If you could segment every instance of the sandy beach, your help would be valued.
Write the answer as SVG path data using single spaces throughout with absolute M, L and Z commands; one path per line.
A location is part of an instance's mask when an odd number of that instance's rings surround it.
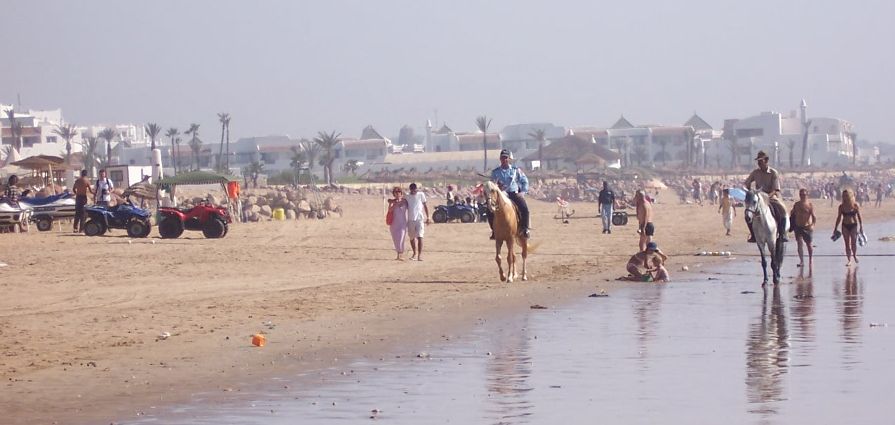
M 192 232 L 177 240 L 159 240 L 155 230 L 148 239 L 129 239 L 122 230 L 95 239 L 70 233 L 68 225 L 50 232 L 0 235 L 0 255 L 3 297 L 0 303 L 0 370 L 5 388 L 0 394 L 0 407 L 6 423 L 107 423 L 116 418 L 131 417 L 149 408 L 184 400 L 190 393 L 215 391 L 224 398 L 268 376 L 326 366 L 346 358 L 380 353 L 405 341 L 439 337 L 445 333 L 459 332 L 475 318 L 536 304 L 549 305 L 562 299 L 626 284 L 612 279 L 624 274 L 624 262 L 637 250 L 636 218 L 610 235 L 601 235 L 595 204 L 572 204 L 575 214 L 568 225 L 554 219 L 556 204 L 530 201 L 534 237 L 529 262 L 529 282 L 500 283 L 486 224 L 433 224 L 426 229 L 424 261 L 397 261 L 383 216 L 383 198 L 370 196 L 338 195 L 346 215 L 318 221 L 276 221 L 233 225 L 226 238 L 212 241 Z M 655 205 L 656 242 L 670 255 L 669 266 L 673 278 L 685 264 L 692 269 L 727 260 L 723 257 L 693 257 L 697 250 L 730 251 L 753 255 L 756 248 L 745 245 L 746 231 L 740 215 L 734 221 L 734 235 L 726 238 L 716 206 L 680 205 L 668 190 L 658 199 L 672 201 Z M 827 200 L 817 200 L 816 243 L 827 243 L 836 215 Z M 882 208 L 865 208 L 862 213 L 867 221 L 893 217 L 891 201 Z M 250 344 L 251 334 L 265 332 L 269 344 L 259 349 Z M 760 282 L 760 269 L 756 258 L 756 288 Z M 787 253 L 795 254 L 794 240 Z

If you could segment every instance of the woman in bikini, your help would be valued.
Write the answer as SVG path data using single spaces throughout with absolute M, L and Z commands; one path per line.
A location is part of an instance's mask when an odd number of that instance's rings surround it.
M 834 235 L 839 227 L 840 221 L 842 224 L 842 235 L 845 245 L 845 251 L 848 262 L 847 265 L 851 265 L 852 257 L 855 263 L 858 263 L 857 254 L 857 238 L 860 233 L 863 233 L 863 224 L 859 208 L 854 196 L 850 190 L 844 190 L 842 193 L 842 202 L 838 209 L 838 213 L 834 229 Z

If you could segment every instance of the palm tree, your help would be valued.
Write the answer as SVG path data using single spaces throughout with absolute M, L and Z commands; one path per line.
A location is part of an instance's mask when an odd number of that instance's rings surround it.
M 21 123 L 17 122 L 15 115 L 14 108 L 11 108 L 5 111 L 10 124 L 11 135 L 13 139 L 13 145 L 18 153 L 20 153 L 23 147 L 22 134 L 22 128 Z
M 199 169 L 199 162 L 198 158 L 201 151 L 202 143 L 198 136 L 199 128 L 199 124 L 191 123 L 189 129 L 184 132 L 185 135 L 191 136 L 189 143 L 194 161 L 196 165 L 196 169 Z M 191 160 L 191 165 L 193 162 Z
M 543 167 L 543 148 L 546 141 L 546 131 L 543 129 L 537 129 L 527 134 L 538 142 L 538 159 L 541 167 Z
M 657 141 L 661 148 L 660 155 L 661 153 L 661 160 L 664 167 L 667 163 L 668 155 L 666 151 L 667 143 L 668 145 L 668 141 L 666 138 L 662 138 Z
M 492 120 L 488 118 L 484 115 L 483 115 L 476 118 L 475 122 L 478 129 L 480 131 L 483 133 L 483 155 L 484 153 L 483 161 L 483 172 L 487 172 L 488 165 L 487 156 L 487 132 L 491 124 Z
M 739 158 L 738 157 L 739 147 L 739 143 L 738 138 L 734 137 L 730 139 L 731 144 L 730 145 L 731 155 L 732 153 L 731 162 L 731 167 L 735 169 L 738 167 Z
M 90 172 L 92 176 L 97 160 L 97 151 L 99 138 L 82 133 L 81 136 L 81 141 L 82 151 L 84 155 L 84 165 Z
M 179 147 L 182 141 L 182 138 L 176 136 L 172 142 L 173 149 L 174 149 L 178 152 L 177 157 L 175 161 L 175 176 L 179 168 L 178 168 L 182 162 L 181 154 L 179 150 Z
M 162 129 L 158 124 L 154 123 L 149 123 L 145 125 L 145 130 L 150 139 L 151 143 L 150 147 L 150 151 L 156 150 L 156 140 L 158 136 Z
M 254 189 L 258 187 L 257 181 L 260 174 L 264 172 L 264 164 L 258 161 L 254 161 L 244 169 L 244 174 L 245 174 L 251 177 Z
M 639 167 L 642 163 L 648 159 L 648 153 L 645 147 L 641 146 L 635 146 L 633 153 L 633 157 Z
M 77 134 L 77 132 L 74 125 L 70 124 L 66 124 L 62 125 L 57 125 L 53 132 L 55 134 L 61 137 L 66 143 L 66 164 L 71 165 L 71 156 L 72 146 L 71 142 Z
M 341 134 L 334 131 L 330 133 L 322 132 L 318 132 L 318 136 L 314 138 L 314 142 L 318 145 L 323 152 L 320 162 L 324 169 L 324 178 L 327 184 L 328 185 L 333 186 L 333 180 L 332 165 L 335 159 L 334 150 L 335 146 L 342 140 L 340 138 Z
M 694 160 L 694 146 L 694 141 L 696 133 L 692 126 L 685 128 L 684 137 L 686 145 L 686 161 L 685 165 L 687 169 L 693 164 Z
M 317 159 L 320 154 L 321 148 L 318 144 L 310 140 L 302 139 L 299 144 L 306 157 L 307 166 L 310 174 L 314 173 L 313 172 L 313 168 Z
M 100 131 L 99 137 L 106 140 L 106 153 L 105 166 L 111 165 L 112 143 L 114 139 L 118 136 L 118 132 L 114 128 L 107 127 Z
M 789 165 L 790 169 L 794 168 L 794 149 L 796 142 L 792 139 L 788 139 L 787 144 L 787 146 L 789 150 Z
M 219 171 L 223 171 L 224 169 L 223 153 L 225 136 L 225 132 L 229 126 L 230 116 L 228 113 L 222 113 L 217 113 L 221 127 L 221 139 L 219 149 L 218 162 L 217 167 Z
M 171 152 L 172 160 L 174 167 L 174 173 L 176 176 L 177 170 L 177 159 L 174 140 L 177 135 L 179 135 L 179 130 L 173 127 L 166 130 L 165 136 L 170 138 L 171 146 Z
M 303 167 L 303 165 L 307 163 L 307 153 L 303 150 L 301 145 L 289 147 L 292 153 L 290 164 L 294 171 L 296 180 L 300 183 L 301 170 Z

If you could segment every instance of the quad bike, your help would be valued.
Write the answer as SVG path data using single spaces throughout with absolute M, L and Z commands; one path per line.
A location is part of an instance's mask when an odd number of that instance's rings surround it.
M 442 205 L 436 206 L 435 210 L 432 215 L 433 221 L 437 223 L 445 223 L 451 220 L 459 220 L 464 223 L 470 223 L 475 221 L 477 214 L 476 209 L 468 205 L 455 203 L 451 205 Z
M 150 212 L 144 209 L 134 206 L 128 197 L 126 202 L 112 207 L 98 206 L 94 205 L 85 208 L 85 212 L 87 220 L 83 227 L 84 233 L 88 236 L 97 236 L 105 234 L 110 229 L 126 229 L 128 236 L 135 238 L 144 238 L 148 236 L 151 230 L 150 216 Z
M 30 220 L 35 223 L 39 231 L 46 231 L 51 230 L 54 220 L 66 218 L 73 218 L 75 214 L 76 203 L 73 195 L 69 191 L 64 193 L 42 198 L 28 197 L 18 200 L 23 207 L 30 207 L 33 211 Z
M 188 209 L 184 209 L 169 207 L 160 207 L 158 211 L 159 217 L 158 229 L 162 238 L 177 238 L 186 230 L 202 231 L 205 238 L 222 238 L 228 233 L 228 223 L 232 223 L 232 219 L 226 208 L 214 206 L 210 204 L 203 203 Z

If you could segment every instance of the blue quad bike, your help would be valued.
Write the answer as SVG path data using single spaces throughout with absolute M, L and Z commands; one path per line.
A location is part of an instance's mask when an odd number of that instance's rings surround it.
M 436 207 L 432 215 L 433 221 L 437 223 L 445 223 L 452 220 L 459 220 L 463 223 L 469 223 L 474 222 L 479 215 L 476 208 L 465 204 L 453 204 L 451 205 L 440 205 Z
M 128 236 L 134 238 L 144 238 L 148 236 L 151 230 L 150 211 L 135 206 L 129 201 L 112 207 L 96 206 L 90 206 L 85 208 L 85 212 L 87 220 L 83 227 L 84 233 L 88 236 L 99 236 L 104 234 L 110 229 L 126 229 Z

